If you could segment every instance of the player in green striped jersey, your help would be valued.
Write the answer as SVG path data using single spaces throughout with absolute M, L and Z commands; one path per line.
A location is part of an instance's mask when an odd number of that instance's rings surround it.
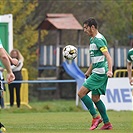
M 130 85 L 132 85 L 133 87 L 133 83 L 132 72 L 132 68 L 133 64 L 132 66 L 133 62 L 133 48 L 132 48 L 128 51 L 127 60 L 127 68 L 129 81 Z M 132 96 L 133 94 L 133 89 L 132 91 Z
M 84 26 L 83 29 L 86 34 L 91 37 L 90 40 L 90 48 L 89 50 L 91 59 L 91 63 L 85 75 L 87 78 L 83 85 L 80 89 L 78 93 L 78 95 L 81 99 L 88 109 L 93 118 L 91 128 L 90 126 L 90 130 L 93 130 L 98 127 L 98 126 L 103 120 L 104 124 L 100 129 L 103 130 L 108 130 L 112 129 L 112 125 L 109 121 L 109 119 L 107 115 L 105 106 L 103 102 L 101 101 L 100 96 L 101 95 L 105 95 L 107 82 L 108 81 L 108 77 L 112 77 L 113 73 L 112 72 L 112 59 L 108 51 L 107 44 L 107 42 L 103 35 L 98 32 L 97 23 L 95 19 L 94 18 L 90 18 L 84 22 L 83 25 Z M 101 119 L 94 107 L 93 103 L 94 103 L 98 110 L 102 118 Z M 87 95 L 91 90 L 92 94 L 92 99 Z

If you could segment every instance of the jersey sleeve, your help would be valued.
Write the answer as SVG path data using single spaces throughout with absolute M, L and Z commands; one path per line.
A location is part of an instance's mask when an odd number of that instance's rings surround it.
M 107 45 L 105 43 L 102 39 L 97 39 L 96 43 L 98 48 L 98 50 L 99 48 L 101 52 L 109 51 L 108 50 Z
M 107 47 L 103 40 L 101 39 L 97 39 L 96 42 L 98 48 L 100 49 L 101 47 L 105 47 L 106 46 Z
M 127 62 L 132 62 L 131 55 L 129 51 L 127 57 Z
M 101 47 L 100 50 L 101 52 L 105 52 L 108 51 L 107 47 L 105 46 Z

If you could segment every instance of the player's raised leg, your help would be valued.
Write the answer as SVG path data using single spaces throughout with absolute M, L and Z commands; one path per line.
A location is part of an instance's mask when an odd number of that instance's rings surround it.
M 98 114 L 97 113 L 96 109 L 95 109 L 91 98 L 87 95 L 89 92 L 89 91 L 86 87 L 82 86 L 79 91 L 78 94 L 78 95 L 81 99 L 89 111 L 93 118 L 91 128 L 90 126 L 90 130 L 93 130 L 97 128 L 98 126 L 102 121 L 102 120 Z

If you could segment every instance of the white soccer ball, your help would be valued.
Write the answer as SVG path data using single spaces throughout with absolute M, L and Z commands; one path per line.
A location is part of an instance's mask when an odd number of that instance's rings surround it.
M 78 49 L 74 46 L 72 45 L 68 45 L 64 47 L 63 50 L 63 57 L 67 59 L 68 60 L 72 60 L 76 58 L 78 53 L 77 50 Z

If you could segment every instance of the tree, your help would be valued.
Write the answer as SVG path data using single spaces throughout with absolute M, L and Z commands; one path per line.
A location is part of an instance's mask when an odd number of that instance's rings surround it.
M 102 2 L 102 4 L 103 8 L 100 10 L 101 14 L 99 16 L 97 13 L 97 17 L 101 20 L 101 18 L 103 22 L 102 23 L 101 29 L 107 37 L 109 40 L 110 45 L 114 45 L 115 40 L 118 41 L 119 46 L 124 46 L 128 45 L 129 41 L 128 34 L 129 36 L 132 32 L 132 12 L 132 5 L 130 0 L 123 0 L 121 1 L 116 1 Z M 102 13 L 102 17 L 101 15 Z
M 36 30 L 35 29 L 35 24 L 34 26 L 30 24 L 29 20 L 31 16 L 31 14 L 35 9 L 38 4 L 37 5 L 37 0 L 18 0 L 20 1 L 12 0 L 4 0 L 0 2 L 0 14 L 13 14 L 13 42 L 14 48 L 19 49 L 22 54 L 23 55 L 25 60 L 24 63 L 24 67 L 28 69 L 30 79 L 31 78 L 33 78 L 37 76 L 37 70 L 35 66 L 36 66 L 37 62 L 36 49 L 36 45 L 38 37 L 38 34 Z
M 76 1 L 70 0 L 69 1 L 51 0 L 47 1 L 46 0 L 42 1 L 38 1 L 38 5 L 35 12 L 34 13 L 34 18 L 33 23 L 39 23 L 43 20 L 46 13 L 72 13 L 82 25 L 84 21 L 85 20 L 89 18 L 87 17 L 94 17 L 98 20 L 99 26 L 99 31 L 104 34 L 107 38 L 108 39 L 108 43 L 110 46 L 114 45 L 115 40 L 118 40 L 119 44 L 119 46 L 124 46 L 128 45 L 129 40 L 128 37 L 132 32 L 132 28 L 133 20 L 132 21 L 133 12 L 132 10 L 133 4 L 132 0 L 119 0 L 121 1 L 113 0 L 80 0 Z M 66 43 L 69 40 L 71 40 L 71 44 L 75 42 L 72 40 L 76 40 L 76 34 L 72 34 L 70 39 L 67 38 L 68 35 L 69 36 L 70 31 L 66 37 Z M 82 35 L 81 45 L 83 45 L 87 43 L 88 42 L 88 38 L 83 34 Z M 35 17 L 38 16 L 40 17 Z M 45 42 L 45 37 L 44 40 Z M 49 40 L 51 39 L 46 39 Z
M 37 75 L 37 71 L 36 67 L 37 61 L 36 51 L 38 35 L 37 31 L 34 29 L 44 20 L 46 13 L 72 13 L 82 25 L 83 21 L 87 19 L 89 17 L 94 17 L 98 20 L 99 26 L 99 31 L 104 34 L 107 39 L 109 46 L 115 45 L 114 44 L 115 40 L 118 40 L 119 44 L 119 46 L 127 46 L 129 42 L 128 35 L 132 34 L 133 22 L 132 18 L 133 14 L 133 4 L 132 0 L 123 0 L 119 1 L 115 0 L 110 0 L 108 1 L 102 0 L 96 1 L 98 0 L 81 0 L 77 1 L 69 0 L 64 1 L 58 0 L 5 0 L 1 0 L 0 3 L 0 14 L 9 14 L 9 13 L 13 14 L 13 27 L 14 37 L 13 35 L 14 41 L 14 48 L 15 48 L 19 49 L 22 53 L 25 59 L 24 66 L 28 69 L 30 78 L 36 77 Z M 71 32 L 65 32 L 65 38 L 62 40 L 67 42 L 71 41 L 71 44 L 76 43 L 75 40 L 77 40 L 77 34 L 68 34 Z M 81 43 L 81 45 L 88 44 L 89 39 L 88 38 L 85 34 L 82 34 Z M 43 42 L 47 41 L 45 36 L 47 33 L 45 30 L 43 33 Z M 48 43 L 52 40 L 51 36 L 50 35 L 47 39 Z

